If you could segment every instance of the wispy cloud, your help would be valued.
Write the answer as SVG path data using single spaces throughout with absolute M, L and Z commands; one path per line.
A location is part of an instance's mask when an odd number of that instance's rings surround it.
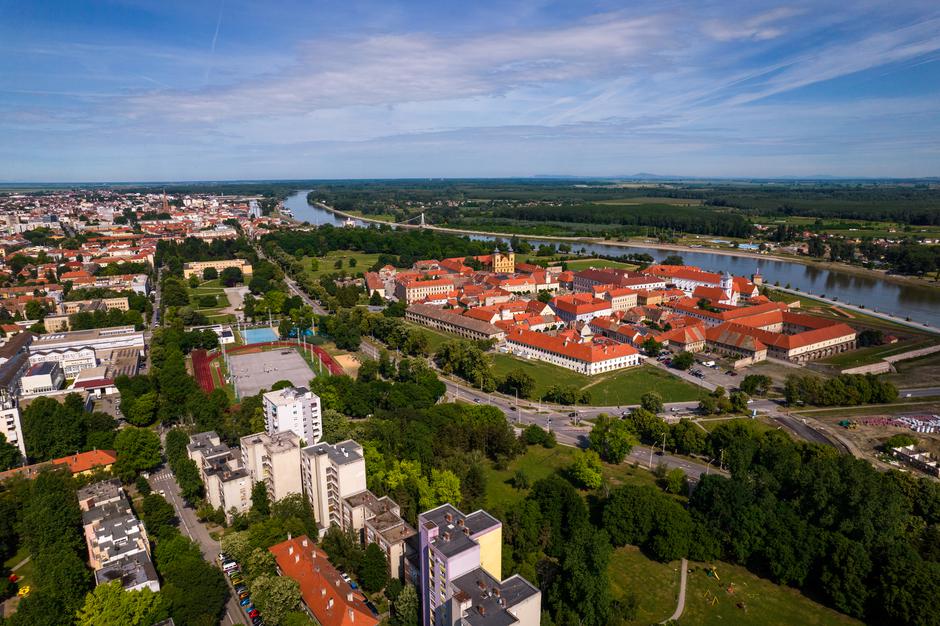
M 743 40 L 763 41 L 778 38 L 787 31 L 780 23 L 803 12 L 795 7 L 780 7 L 742 20 L 729 17 L 704 21 L 702 31 L 716 40 L 724 42 Z
M 225 4 L 225 0 L 220 0 L 219 10 L 215 28 L 211 43 L 208 62 L 206 67 L 204 83 L 208 83 L 211 75 L 216 47 L 222 23 L 223 13 Z

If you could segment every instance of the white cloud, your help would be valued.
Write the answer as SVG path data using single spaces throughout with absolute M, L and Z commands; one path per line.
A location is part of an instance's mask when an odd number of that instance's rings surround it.
M 704 22 L 702 28 L 704 33 L 721 42 L 726 42 L 742 40 L 763 41 L 775 39 L 787 32 L 779 23 L 802 12 L 794 7 L 780 7 L 744 20 L 733 20 L 729 18 L 712 19 Z

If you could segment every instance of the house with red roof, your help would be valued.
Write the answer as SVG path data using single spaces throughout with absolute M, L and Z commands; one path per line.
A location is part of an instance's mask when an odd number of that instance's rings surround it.
M 290 538 L 269 548 L 274 557 L 279 575 L 289 577 L 298 583 L 303 607 L 315 621 L 323 626 L 376 626 L 380 621 L 366 603 L 366 597 L 342 578 L 342 574 L 332 565 L 326 553 L 317 547 L 306 535 L 295 538 Z

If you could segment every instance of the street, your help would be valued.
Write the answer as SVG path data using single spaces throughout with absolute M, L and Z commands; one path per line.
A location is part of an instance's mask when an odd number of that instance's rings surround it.
M 182 533 L 197 543 L 206 561 L 217 567 L 217 559 L 220 549 L 220 544 L 212 538 L 204 525 L 197 520 L 195 510 L 185 505 L 174 476 L 168 466 L 164 466 L 157 472 L 150 475 L 149 482 L 153 491 L 157 493 L 162 491 L 165 498 L 174 508 L 179 521 L 179 528 Z M 246 623 L 236 597 L 231 593 L 227 601 L 222 621 L 223 626 L 232 626 Z

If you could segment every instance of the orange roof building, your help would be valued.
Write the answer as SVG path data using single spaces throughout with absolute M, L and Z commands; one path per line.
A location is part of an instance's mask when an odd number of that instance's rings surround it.
M 107 470 L 115 463 L 117 459 L 116 452 L 112 450 L 93 450 L 91 451 L 79 453 L 65 457 L 54 459 L 52 463 L 58 465 L 66 464 L 73 475 L 81 475 L 89 473 L 96 469 L 101 468 Z
M 353 589 L 330 562 L 325 552 L 316 547 L 305 535 L 285 541 L 268 548 L 275 558 L 279 574 L 295 580 L 299 585 L 303 604 L 321 626 L 375 626 L 380 622 L 366 604 L 366 600 L 360 591 Z

